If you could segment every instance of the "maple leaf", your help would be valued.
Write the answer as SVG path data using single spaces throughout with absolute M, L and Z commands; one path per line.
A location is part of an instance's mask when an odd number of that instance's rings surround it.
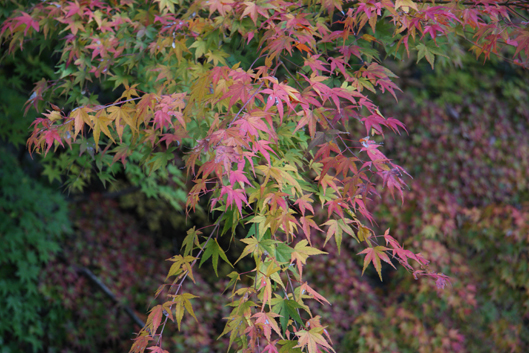
M 256 169 L 266 176 L 263 185 L 267 184 L 270 177 L 273 177 L 278 184 L 281 190 L 283 189 L 283 185 L 288 184 L 294 186 L 297 191 L 302 195 L 302 189 L 299 183 L 289 172 L 297 173 L 297 169 L 296 167 L 286 164 L 280 167 L 268 165 L 269 166 L 257 166 Z
M 340 253 L 343 231 L 350 235 L 354 238 L 359 242 L 358 238 L 357 238 L 349 224 L 353 223 L 353 221 L 346 218 L 341 219 L 337 220 L 331 219 L 326 222 L 321 226 L 325 225 L 329 226 L 324 244 L 324 247 L 328 241 L 334 236 L 337 247 Z
M 196 226 L 194 226 L 194 227 L 188 230 L 187 235 L 182 243 L 182 244 L 181 248 L 185 248 L 183 254 L 184 258 L 191 254 L 193 250 L 193 246 L 195 245 L 199 248 L 201 248 L 200 244 L 199 243 L 199 236 L 203 233 L 198 230 L 195 230 Z
M 304 282 L 300 287 L 300 291 L 301 295 L 305 295 L 306 294 L 310 297 L 314 298 L 316 300 L 321 304 L 326 303 L 330 306 L 330 302 L 325 298 L 314 290 L 313 288 L 309 286 L 307 282 Z
M 414 1 L 410 0 L 396 0 L 395 5 L 395 9 L 399 9 L 401 6 L 404 12 L 408 12 L 410 8 L 412 8 L 416 11 L 418 11 L 417 5 Z
M 259 1 L 255 2 L 242 2 L 246 6 L 241 16 L 241 18 L 248 16 L 251 18 L 255 25 L 257 25 L 257 20 L 259 14 L 266 18 L 269 18 L 268 9 L 270 8 L 274 8 L 273 4 L 268 3 L 264 1 Z
M 108 118 L 114 121 L 116 129 L 121 142 L 123 134 L 123 126 L 124 128 L 123 122 L 128 126 L 135 132 L 138 132 L 136 124 L 130 114 L 134 109 L 130 106 L 123 105 L 125 106 L 112 106 L 106 109 L 109 114 Z
M 314 210 L 311 204 L 312 202 L 313 204 L 313 199 L 311 198 L 312 194 L 306 194 L 299 198 L 298 198 L 294 204 L 298 206 L 303 216 L 305 216 L 305 210 L 309 210 L 313 214 L 314 214 Z
M 191 263 L 197 259 L 192 256 L 186 256 L 176 255 L 166 260 L 174 262 L 170 269 L 166 278 L 167 279 L 172 276 L 179 276 L 182 272 L 187 273 L 190 278 L 195 282 L 193 275 Z
M 335 183 L 340 181 L 339 179 L 331 175 L 327 174 L 326 174 L 322 176 L 321 175 L 315 178 L 316 181 L 320 181 L 319 182 L 323 189 L 323 193 L 325 194 L 328 187 L 331 187 L 334 191 L 338 193 L 340 192 L 338 187 Z
M 70 118 L 74 120 L 75 131 L 74 132 L 74 141 L 78 133 L 83 129 L 84 123 L 91 127 L 91 120 L 89 115 L 88 114 L 88 113 L 93 111 L 92 110 L 86 107 L 79 107 L 81 108 L 74 109 L 70 114 Z M 111 119 L 109 120 L 113 120 L 115 119 Z
M 244 174 L 245 174 L 241 167 L 243 166 L 241 166 L 235 171 L 231 171 L 229 174 L 229 179 L 232 186 L 233 186 L 238 182 L 243 189 L 245 184 L 250 185 L 251 185 L 248 179 Z
M 290 318 L 291 318 L 300 325 L 304 325 L 298 310 L 301 309 L 307 310 L 307 308 L 297 302 L 293 300 L 287 299 L 278 296 L 271 301 L 272 311 L 276 313 L 280 316 L 280 321 L 282 328 L 283 332 L 286 333 L 289 324 Z
M 306 264 L 306 260 L 307 260 L 309 256 L 324 254 L 328 254 L 327 253 L 313 247 L 307 246 L 308 242 L 307 240 L 302 240 L 297 243 L 291 255 L 291 264 L 295 261 L 301 278 L 302 276 L 302 266 Z
M 398 190 L 401 196 L 401 201 L 403 204 L 404 198 L 403 190 L 406 185 L 400 177 L 400 171 L 396 168 L 392 168 L 391 170 L 385 171 L 380 171 L 381 176 L 382 174 L 384 186 L 387 186 L 393 198 L 394 198 L 394 189 Z
M 168 296 L 173 297 L 173 301 L 175 305 L 176 318 L 179 330 L 181 330 L 181 323 L 185 310 L 198 322 L 194 312 L 191 304 L 190 299 L 196 298 L 198 297 L 189 293 L 184 293 L 179 295 L 170 295 Z
M 96 150 L 97 152 L 99 141 L 101 131 L 102 132 L 115 143 L 116 143 L 111 134 L 108 128 L 112 120 L 106 116 L 102 110 L 100 110 L 93 119 L 93 133 L 95 144 Z
M 243 104 L 247 102 L 252 95 L 253 85 L 250 81 L 246 81 L 238 80 L 230 86 L 229 91 L 220 99 L 225 99 L 230 97 L 228 108 L 232 107 L 239 99 Z
M 126 158 L 132 154 L 132 149 L 131 151 L 130 146 L 124 144 L 116 147 L 111 151 L 115 153 L 113 159 L 113 163 L 114 163 L 119 160 L 121 160 L 121 162 L 125 167 L 126 165 Z
M 334 350 L 321 334 L 325 328 L 321 327 L 315 327 L 308 331 L 306 330 L 301 330 L 295 333 L 298 337 L 298 344 L 294 348 L 298 347 L 302 349 L 306 347 L 308 353 L 319 353 L 322 349 L 327 352 L 335 352 Z
M 301 216 L 299 220 L 301 224 L 302 228 L 309 243 L 311 246 L 310 233 L 310 228 L 313 228 L 317 230 L 322 231 L 317 225 L 313 219 L 312 218 L 314 217 L 310 216 Z
M 273 340 L 275 341 L 270 342 L 263 348 L 262 353 L 267 353 L 265 352 L 272 353 L 279 353 L 279 352 L 276 347 L 277 340 Z
M 298 124 L 294 130 L 294 133 L 302 128 L 306 125 L 308 125 L 310 137 L 314 137 L 316 133 L 316 124 L 318 120 L 317 116 L 315 115 L 313 111 L 309 111 L 303 110 L 297 114 L 302 116 L 303 117 L 299 120 Z
M 281 331 L 275 319 L 281 316 L 273 312 L 261 312 L 253 315 L 252 317 L 256 319 L 255 324 L 259 324 L 262 325 L 264 334 L 269 342 L 271 338 L 271 332 L 272 330 L 278 334 L 282 338 Z
M 276 154 L 273 149 L 268 146 L 270 142 L 271 141 L 260 140 L 258 140 L 253 143 L 253 152 L 259 152 L 264 156 L 268 163 L 269 164 L 271 164 L 269 151 L 273 153 L 274 154 Z
M 141 333 L 137 338 L 133 339 L 134 342 L 129 352 L 130 353 L 143 353 L 149 343 L 150 340 L 153 340 L 153 338 L 145 333 Z
M 262 131 L 268 133 L 266 134 L 272 135 L 272 133 L 266 124 L 262 119 L 265 117 L 269 117 L 269 114 L 266 113 L 259 110 L 256 110 L 244 115 L 242 119 L 238 120 L 233 124 L 240 125 L 240 132 L 244 137 L 247 133 L 255 137 L 259 137 L 258 131 Z
M 252 253 L 259 255 L 259 242 L 255 237 L 251 237 L 247 239 L 240 239 L 241 242 L 248 244 L 245 248 L 241 254 L 239 258 L 235 263 L 236 264 L 243 258 Z
M 26 36 L 30 28 L 33 28 L 37 33 L 39 30 L 39 22 L 31 17 L 32 16 L 25 12 L 20 12 L 21 14 L 20 16 L 13 18 L 13 22 L 17 23 L 11 26 L 13 27 L 10 28 L 15 28 L 19 26 L 20 24 L 24 24 L 25 26 L 24 32 L 24 36 Z M 2 29 L 2 33 L 3 33 L 5 29 Z
M 389 264 L 396 269 L 385 252 L 387 250 L 391 250 L 383 246 L 377 246 L 373 248 L 371 247 L 366 249 L 357 254 L 365 254 L 364 263 L 362 274 L 363 274 L 368 265 L 372 262 L 382 282 L 381 267 L 381 259 Z
M 232 184 L 227 186 L 222 186 L 221 190 L 220 197 L 227 195 L 226 204 L 227 206 L 231 206 L 234 202 L 240 214 L 242 215 L 242 205 L 244 201 L 249 208 L 250 206 L 247 201 L 246 192 L 242 189 L 233 189 Z
M 221 15 L 221 16 L 225 16 L 226 12 L 230 12 L 231 11 L 233 6 L 234 6 L 234 1 L 232 0 L 211 0 L 207 3 L 209 4 L 209 10 L 211 15 L 214 11 L 218 11 Z
M 223 249 L 222 249 L 215 238 L 213 241 L 209 241 L 202 256 L 201 261 L 199 267 L 208 259 L 212 257 L 213 268 L 218 278 L 217 266 L 218 268 L 218 262 L 219 256 L 227 263 L 232 267 L 233 266 L 229 261 Z
M 321 54 L 317 54 L 319 55 L 311 55 L 307 57 L 304 62 L 304 66 L 308 66 L 315 72 L 320 71 L 324 71 L 328 72 L 330 71 L 324 67 L 328 65 L 328 63 L 318 60 L 320 58 Z
M 274 192 L 266 195 L 264 200 L 263 201 L 264 205 L 268 203 L 270 208 L 270 212 L 275 212 L 273 211 L 277 210 L 278 206 L 282 208 L 286 211 L 290 210 L 289 209 L 287 202 L 285 198 L 288 194 L 281 192 Z
M 146 348 L 151 351 L 153 353 L 169 353 L 168 351 L 163 349 L 159 346 L 154 346 Z
M 150 313 L 148 317 L 146 325 L 152 327 L 151 332 L 156 333 L 159 326 L 161 322 L 161 320 L 163 316 L 163 309 L 162 305 L 157 305 L 151 309 Z
M 58 129 L 51 129 L 44 132 L 43 133 L 43 137 L 45 142 L 47 146 L 45 153 L 45 155 L 47 154 L 53 145 L 55 140 L 56 141 L 63 147 L 64 147 L 60 136 L 57 130 Z

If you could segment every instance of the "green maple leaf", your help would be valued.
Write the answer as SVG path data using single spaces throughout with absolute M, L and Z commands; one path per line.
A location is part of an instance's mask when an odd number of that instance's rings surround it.
M 299 343 L 296 341 L 286 340 L 282 340 L 278 342 L 282 347 L 279 351 L 279 353 L 300 353 L 303 351 L 299 348 L 293 348 Z
M 203 233 L 201 232 L 196 230 L 194 225 L 194 227 L 188 230 L 187 235 L 182 244 L 182 248 L 184 248 L 185 246 L 184 252 L 184 256 L 186 256 L 192 253 L 193 249 L 193 245 L 197 245 L 200 249 L 200 245 L 198 239 L 199 235 Z
M 166 8 L 168 8 L 169 12 L 174 13 L 175 13 L 175 9 L 174 6 L 175 4 L 179 4 L 179 1 L 177 0 L 156 0 L 154 1 L 159 3 L 160 12 L 161 11 L 162 11 Z
M 297 309 L 302 309 L 307 310 L 304 306 L 293 300 L 287 299 L 282 298 L 278 296 L 271 301 L 272 307 L 272 311 L 280 315 L 280 321 L 282 328 L 284 334 L 288 327 L 289 321 L 291 318 L 298 323 L 303 326 L 304 324 Z
M 206 53 L 207 47 L 207 42 L 206 42 L 199 39 L 195 41 L 189 48 L 196 48 L 195 55 L 195 56 L 197 59 L 204 55 Z
M 230 57 L 228 56 L 230 55 L 223 51 L 217 50 L 212 50 L 214 51 L 209 51 L 206 55 L 207 59 L 207 63 L 208 62 L 214 61 L 213 62 L 216 67 L 220 63 L 227 66 L 225 58 Z
M 233 266 L 228 259 L 223 249 L 219 245 L 216 239 L 213 239 L 213 241 L 208 242 L 201 260 L 199 267 L 208 259 L 212 256 L 212 260 L 214 271 L 218 278 L 217 267 L 218 269 L 218 262 L 219 256 L 227 263 L 232 267 Z
M 177 280 L 180 274 L 187 271 L 189 277 L 195 282 L 192 271 L 191 263 L 197 259 L 195 257 L 189 256 L 182 257 L 181 255 L 176 255 L 167 260 L 174 262 L 170 269 L 168 274 L 166 280 L 172 276 L 177 276 Z
M 189 293 L 184 293 L 180 295 L 169 295 L 174 298 L 172 299 L 176 307 L 175 308 L 176 317 L 179 331 L 181 328 L 181 323 L 185 310 L 198 322 L 194 312 L 191 304 L 190 299 L 196 298 L 198 297 Z
M 435 61 L 435 55 L 446 57 L 448 58 L 436 45 L 431 43 L 427 43 L 427 45 L 422 44 L 422 43 L 416 46 L 417 51 L 418 49 L 417 59 L 417 63 L 423 58 L 425 57 L 426 59 L 430 64 L 433 70 Z

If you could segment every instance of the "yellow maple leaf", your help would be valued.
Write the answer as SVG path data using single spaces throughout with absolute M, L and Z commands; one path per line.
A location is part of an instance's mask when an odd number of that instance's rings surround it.
M 417 11 L 418 11 L 417 4 L 411 0 L 397 0 L 395 3 L 395 8 L 396 10 L 402 7 L 403 11 L 407 13 L 408 13 L 410 8 L 412 8 Z

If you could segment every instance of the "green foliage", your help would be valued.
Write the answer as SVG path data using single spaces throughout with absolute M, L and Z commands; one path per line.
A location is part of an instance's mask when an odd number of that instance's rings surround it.
M 0 223 L 1 242 L 0 243 L 0 315 L 4 318 L 0 322 L 1 352 L 17 352 L 30 349 L 36 351 L 42 349 L 44 340 L 55 340 L 59 338 L 62 310 L 60 305 L 51 305 L 40 287 L 43 268 L 60 249 L 59 242 L 65 232 L 69 231 L 69 222 L 67 212 L 67 205 L 63 197 L 29 177 L 8 150 L 4 146 L 0 151 Z

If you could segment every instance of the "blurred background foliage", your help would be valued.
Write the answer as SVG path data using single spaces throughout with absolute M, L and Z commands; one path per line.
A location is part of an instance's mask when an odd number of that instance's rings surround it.
M 328 244 L 329 255 L 309 264 L 305 272 L 313 285 L 334 305 L 321 311 L 340 352 L 529 352 L 529 140 L 528 74 L 496 59 L 483 65 L 462 51 L 454 64 L 441 60 L 434 71 L 427 63 L 415 64 L 415 58 L 388 63 L 399 77 L 400 94 L 398 104 L 389 95 L 377 98 L 384 114 L 405 122 L 409 135 L 387 134 L 384 144 L 388 156 L 398 161 L 412 176 L 403 204 L 380 189 L 382 202 L 375 210 L 379 235 L 387 228 L 405 247 L 420 251 L 432 262 L 431 267 L 450 276 L 453 284 L 441 292 L 429 281 L 417 281 L 401 267 L 398 271 L 384 266 L 384 282 L 380 282 L 374 269 L 361 277 L 361 260 L 351 246 L 339 253 Z M 188 217 L 184 211 L 188 186 L 178 162 L 166 169 L 153 166 L 147 174 L 139 166 L 141 150 L 133 152 L 126 166 L 116 163 L 109 169 L 101 169 L 105 155 L 95 155 L 89 144 L 43 157 L 29 154 L 25 148 L 28 129 L 37 112 L 32 107 L 24 115 L 24 105 L 36 81 L 55 78 L 56 55 L 50 42 L 48 52 L 37 52 L 40 43 L 27 43 L 14 57 L 3 55 L 0 67 L 0 267 L 0 352 L 127 352 L 139 320 L 145 320 L 155 290 L 163 281 L 169 265 L 163 261 L 179 251 L 188 228 L 208 224 L 208 214 L 201 209 Z M 218 279 L 207 270 L 196 272 L 192 292 L 201 297 L 194 309 L 201 324 L 186 316 L 183 333 L 172 332 L 173 351 L 216 352 L 226 351 L 226 340 L 219 340 L 229 308 L 219 306 L 230 268 L 221 266 Z M 112 101 L 122 93 L 113 89 L 113 81 L 91 87 L 101 103 Z M 9 15 L 11 2 L 0 10 L 0 20 Z M 38 109 L 49 108 L 42 101 Z M 112 294 L 105 293 L 100 283 Z

